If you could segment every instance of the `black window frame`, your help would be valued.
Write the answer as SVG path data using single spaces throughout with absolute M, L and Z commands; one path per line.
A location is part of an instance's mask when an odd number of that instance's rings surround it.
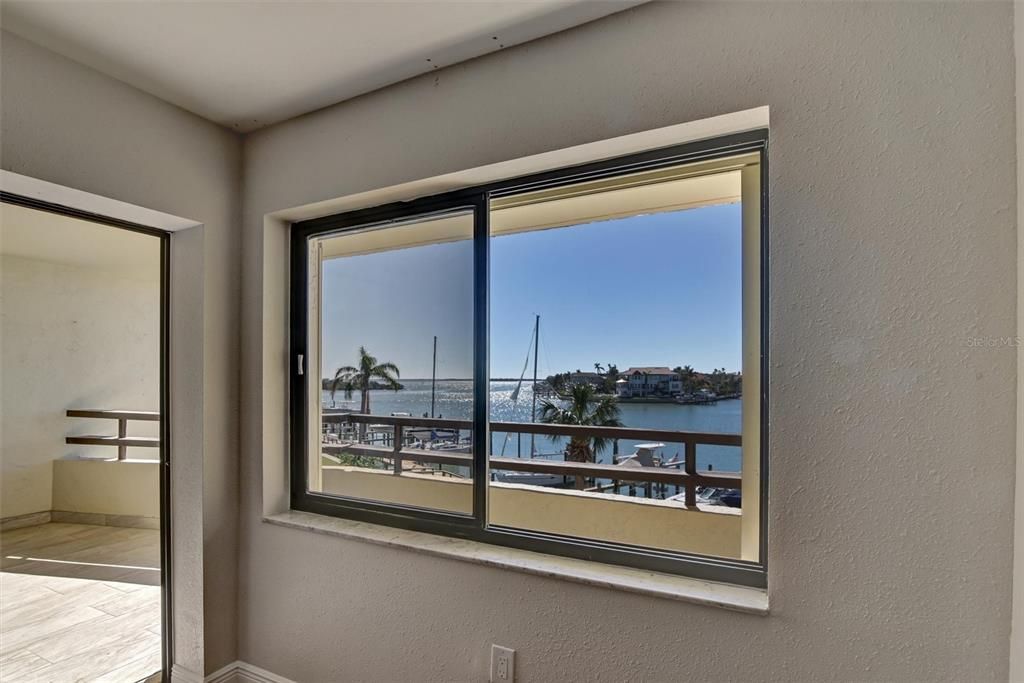
M 768 556 L 768 396 L 769 390 L 768 325 L 768 129 L 758 129 L 451 191 L 441 194 L 292 223 L 290 239 L 290 369 L 289 373 L 291 509 L 580 559 L 760 588 L 767 587 Z M 758 153 L 760 164 L 760 458 L 759 561 L 753 562 L 567 536 L 488 524 L 486 512 L 490 483 L 487 447 L 489 440 L 489 295 L 490 199 L 631 173 L 745 154 Z M 435 214 L 443 214 L 468 209 L 474 216 L 474 309 L 473 506 L 471 515 L 323 494 L 308 490 L 307 394 L 309 377 L 319 378 L 319 370 L 311 374 L 303 366 L 308 344 L 308 245 L 311 238 L 374 225 L 398 224 Z

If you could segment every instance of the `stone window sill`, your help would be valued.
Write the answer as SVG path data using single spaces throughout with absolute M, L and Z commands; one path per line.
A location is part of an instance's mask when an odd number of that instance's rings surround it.
M 290 511 L 264 517 L 264 523 L 377 544 L 447 558 L 606 588 L 760 615 L 768 614 L 768 596 L 766 590 L 719 583 L 556 556 L 448 537 L 296 511 Z

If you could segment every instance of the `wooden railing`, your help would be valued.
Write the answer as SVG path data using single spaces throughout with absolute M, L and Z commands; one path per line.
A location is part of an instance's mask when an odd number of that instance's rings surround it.
M 116 446 L 118 450 L 118 461 L 127 460 L 127 447 L 159 447 L 160 443 L 159 437 L 148 437 L 128 436 L 127 425 L 128 421 L 161 421 L 159 412 L 85 409 L 73 409 L 66 412 L 67 417 L 94 419 L 107 419 L 116 420 L 118 425 L 118 436 L 95 435 L 69 436 L 65 439 L 66 444 L 97 446 Z
M 620 481 L 673 485 L 685 491 L 685 503 L 689 508 L 697 505 L 697 486 L 709 486 L 741 490 L 742 478 L 739 473 L 696 470 L 696 453 L 698 444 L 740 447 L 742 442 L 739 434 L 707 433 L 615 427 L 600 427 L 510 422 L 490 422 L 491 432 L 534 434 L 573 437 L 641 440 L 684 444 L 684 458 L 654 467 L 638 467 L 604 464 L 490 456 L 489 461 L 492 470 L 542 473 L 575 478 L 576 488 L 586 489 L 586 480 L 608 479 L 613 482 L 611 487 L 595 487 L 592 491 L 606 488 L 617 489 Z M 345 424 L 387 425 L 394 431 L 388 446 L 360 443 L 322 444 L 322 451 L 331 454 L 351 454 L 391 461 L 392 472 L 402 474 L 404 461 L 472 467 L 472 455 L 419 448 L 409 448 L 403 435 L 407 428 L 459 430 L 471 430 L 471 421 L 442 419 L 385 416 L 345 413 L 322 415 L 323 423 Z

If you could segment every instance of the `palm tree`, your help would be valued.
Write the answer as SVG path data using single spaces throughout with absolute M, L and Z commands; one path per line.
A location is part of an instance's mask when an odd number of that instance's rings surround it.
M 399 391 L 403 386 L 397 381 L 401 373 L 395 364 L 388 362 L 379 364 L 377 358 L 369 354 L 364 347 L 360 346 L 358 354 L 359 358 L 358 366 L 342 366 L 337 369 L 331 385 L 331 398 L 333 402 L 336 391 L 341 388 L 346 399 L 351 399 L 354 390 L 361 391 L 361 413 L 370 414 L 370 391 L 373 379 L 380 380 L 388 390 Z M 360 424 L 360 440 L 364 437 L 365 424 Z
M 603 371 L 603 367 L 601 363 L 594 363 L 594 367 L 596 372 L 599 376 Z
M 548 424 L 587 426 L 622 427 L 618 405 L 612 396 L 599 396 L 591 385 L 583 383 L 572 387 L 566 399 L 568 403 L 564 406 L 546 399 L 542 399 L 540 413 L 540 422 Z M 566 460 L 574 462 L 594 462 L 594 456 L 606 448 L 611 439 L 599 437 L 590 438 L 582 437 L 571 437 L 570 442 L 566 449 Z
M 683 386 L 685 391 L 693 391 L 696 384 L 696 371 L 690 366 L 688 365 L 680 368 L 679 373 L 681 376 Z
M 603 387 L 604 393 L 614 394 L 616 390 L 616 383 L 619 378 L 620 374 L 615 364 L 609 363 L 605 374 Z

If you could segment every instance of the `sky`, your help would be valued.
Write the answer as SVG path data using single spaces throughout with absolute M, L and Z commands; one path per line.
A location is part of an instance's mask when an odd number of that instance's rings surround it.
M 737 372 L 741 365 L 741 206 L 734 204 L 604 221 L 563 228 L 519 233 L 491 239 L 491 377 L 519 377 L 528 354 L 532 361 L 531 337 L 536 313 L 540 315 L 539 376 L 573 370 L 594 371 L 594 363 L 615 363 L 621 372 L 630 366 L 691 366 L 700 372 L 722 367 Z M 438 335 L 438 378 L 472 376 L 472 246 L 469 240 L 327 260 L 324 264 L 323 373 L 332 377 L 337 366 L 354 364 L 360 344 L 380 360 L 397 364 L 404 378 L 430 378 L 433 336 Z

